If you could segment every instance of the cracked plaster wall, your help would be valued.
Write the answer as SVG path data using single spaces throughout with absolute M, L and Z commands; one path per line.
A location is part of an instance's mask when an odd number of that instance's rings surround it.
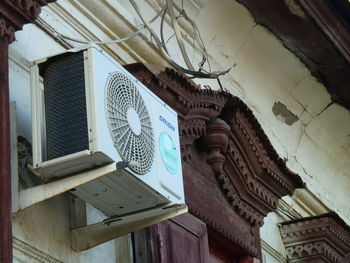
M 252 110 L 268 136 L 272 144 L 282 158 L 287 159 L 287 166 L 302 177 L 308 187 L 329 209 L 337 211 L 346 222 L 350 225 L 350 203 L 348 202 L 350 185 L 350 112 L 339 105 L 332 102 L 331 97 L 324 86 L 318 82 L 300 60 L 291 52 L 267 29 L 256 23 L 247 9 L 235 1 L 219 0 L 210 0 L 196 19 L 208 48 L 208 52 L 214 60 L 214 67 L 222 69 L 235 65 L 226 76 L 221 77 L 221 81 L 224 87 L 247 103 Z M 272 213 L 265 220 L 265 224 L 261 230 L 261 237 L 277 252 L 284 256 L 284 249 L 276 223 L 283 220 L 276 213 Z M 279 103 L 287 115 L 273 113 L 273 106 Z M 294 118 L 292 122 L 286 122 L 287 118 Z M 264 255 L 271 257 L 268 251 L 264 251 Z M 212 86 L 217 87 L 217 83 L 209 82 Z M 274 262 L 271 258 L 266 260 Z
M 324 202 L 330 209 L 335 210 L 350 224 L 350 205 L 348 201 L 350 185 L 350 112 L 338 104 L 332 103 L 330 95 L 322 84 L 312 77 L 309 71 L 295 55 L 285 48 L 279 40 L 267 29 L 260 25 L 256 25 L 250 13 L 246 8 L 234 1 L 222 0 L 210 0 L 196 19 L 208 48 L 208 52 L 215 61 L 214 66 L 223 69 L 234 65 L 229 74 L 221 78 L 224 87 L 241 98 L 250 106 L 279 155 L 287 160 L 287 166 L 302 177 L 308 188 Z M 274 104 L 279 102 L 299 119 L 288 126 L 283 118 L 276 117 L 272 110 Z

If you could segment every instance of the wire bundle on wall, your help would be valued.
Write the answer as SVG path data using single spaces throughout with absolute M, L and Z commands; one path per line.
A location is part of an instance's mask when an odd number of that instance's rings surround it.
M 211 69 L 207 52 L 199 31 L 194 21 L 188 16 L 183 8 L 183 6 L 177 17 L 175 13 L 173 0 L 166 0 L 165 6 L 149 21 L 146 20 L 142 14 L 140 8 L 134 0 L 129 0 L 143 24 L 138 30 L 126 37 L 116 40 L 87 42 L 70 37 L 56 32 L 61 38 L 80 43 L 89 44 L 94 43 L 100 45 L 118 43 L 126 41 L 134 37 L 140 33 L 145 29 L 147 29 L 154 40 L 157 47 L 167 62 L 179 71 L 188 75 L 192 78 L 216 78 L 227 73 L 230 69 L 223 71 L 211 71 Z M 198 44 L 202 59 L 198 66 L 197 71 L 192 64 L 187 53 L 180 29 L 177 21 L 180 17 L 185 19 L 192 27 L 194 31 L 196 40 Z M 176 39 L 183 58 L 186 65 L 186 67 L 179 65 L 171 56 L 167 46 L 167 42 L 164 38 L 164 22 L 167 14 L 169 15 Z M 160 38 L 151 27 L 151 24 L 159 18 L 161 16 L 160 31 Z M 205 70 L 204 65 L 208 62 L 209 71 Z

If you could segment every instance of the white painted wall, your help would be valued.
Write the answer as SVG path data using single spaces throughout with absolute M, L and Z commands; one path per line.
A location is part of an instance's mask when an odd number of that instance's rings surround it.
M 15 213 L 13 217 L 13 235 L 20 240 L 62 262 L 85 262 L 98 262 L 115 263 L 116 261 L 115 248 L 115 242 L 111 241 L 96 247 L 80 253 L 73 252 L 71 248 L 70 237 L 70 222 L 68 196 L 66 194 L 59 197 L 53 198 L 48 201 L 43 202 L 19 212 Z
M 222 68 L 236 64 L 229 74 L 221 79 L 225 87 L 238 96 L 251 108 L 275 148 L 281 157 L 287 159 L 287 166 L 302 177 L 309 189 L 332 209 L 337 211 L 349 224 L 350 221 L 350 205 L 346 197 L 350 186 L 350 115 L 349 111 L 337 104 L 331 104 L 330 96 L 323 85 L 319 83 L 311 76 L 309 71 L 294 54 L 287 50 L 274 35 L 261 26 L 255 24 L 253 19 L 247 10 L 241 5 L 234 1 L 218 0 L 211 0 L 201 11 L 196 21 L 199 25 L 208 45 L 209 52 Z M 281 102 L 294 114 L 298 116 L 299 120 L 290 126 L 273 114 L 272 109 L 275 102 Z
M 278 223 L 289 219 L 289 218 L 278 213 L 269 213 L 267 217 L 264 220 L 264 226 L 260 230 L 261 240 L 262 244 L 262 248 L 263 262 L 266 263 L 285 263 L 287 262 L 285 250 L 279 230 Z
M 331 104 L 330 97 L 324 86 L 316 81 L 307 69 L 294 54 L 287 50 L 276 37 L 263 27 L 256 24 L 247 9 L 233 0 L 184 0 L 186 10 L 197 23 L 212 59 L 211 66 L 216 70 L 224 70 L 232 66 L 230 73 L 220 78 L 224 87 L 243 100 L 253 111 L 280 156 L 287 159 L 287 166 L 302 177 L 311 191 L 331 209 L 336 211 L 350 224 L 350 204 L 346 198 L 350 184 L 350 112 L 336 104 Z M 79 39 L 97 39 L 101 40 L 121 38 L 133 32 L 141 23 L 127 0 L 58 0 L 58 2 L 45 7 L 38 22 L 42 27 L 49 31 L 55 30 Z M 68 204 L 67 197 L 63 195 L 14 214 L 14 236 L 23 241 L 64 262 L 115 262 L 116 254 L 113 241 L 80 254 L 72 251 L 70 245 Z M 26 25 L 21 32 L 16 33 L 17 40 L 10 47 L 10 99 L 17 102 L 18 126 L 19 134 L 31 139 L 30 119 L 29 74 L 28 70 L 30 61 L 65 50 L 60 44 L 36 25 Z M 168 65 L 149 39 L 149 34 L 145 33 L 122 44 L 105 45 L 106 51 L 122 63 L 143 62 Z M 283 104 L 300 119 L 291 125 L 287 125 L 281 116 L 276 117 L 272 111 L 272 107 L 277 101 Z M 148 20 L 160 10 L 161 0 L 140 0 L 139 4 Z M 198 53 L 193 50 L 191 31 L 187 24 L 182 24 L 189 53 L 195 64 L 200 60 Z M 263 234 L 275 228 L 276 219 L 271 216 L 262 231 L 262 237 L 272 244 Z M 178 62 L 182 63 L 174 40 L 170 40 L 169 46 Z M 195 80 L 201 84 L 210 84 L 214 90 L 219 88 L 216 81 Z M 167 19 L 167 36 L 171 35 Z M 81 44 L 68 41 L 71 45 L 76 46 Z M 160 23 L 156 22 L 152 26 L 156 28 Z

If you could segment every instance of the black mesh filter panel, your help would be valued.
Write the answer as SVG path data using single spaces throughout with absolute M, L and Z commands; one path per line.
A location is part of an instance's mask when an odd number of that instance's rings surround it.
M 84 72 L 84 61 L 83 52 L 79 52 L 52 59 L 42 68 L 42 74 L 44 81 L 45 112 L 46 126 L 47 160 L 50 160 L 70 154 L 89 149 L 87 119 L 85 85 Z

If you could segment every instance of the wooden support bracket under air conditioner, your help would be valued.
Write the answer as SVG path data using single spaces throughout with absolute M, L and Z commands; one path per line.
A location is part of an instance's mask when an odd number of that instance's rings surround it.
M 86 215 L 84 215 L 84 210 L 81 206 L 81 200 L 77 199 L 76 201 L 71 202 L 71 221 L 73 229 L 72 230 L 72 248 L 76 251 L 82 251 L 130 233 L 152 225 L 187 212 L 187 206 L 184 204 L 169 204 L 161 206 L 155 208 L 118 217 L 113 217 L 106 219 L 99 223 L 88 225 L 86 225 Z M 85 225 L 82 226 L 83 220 Z

